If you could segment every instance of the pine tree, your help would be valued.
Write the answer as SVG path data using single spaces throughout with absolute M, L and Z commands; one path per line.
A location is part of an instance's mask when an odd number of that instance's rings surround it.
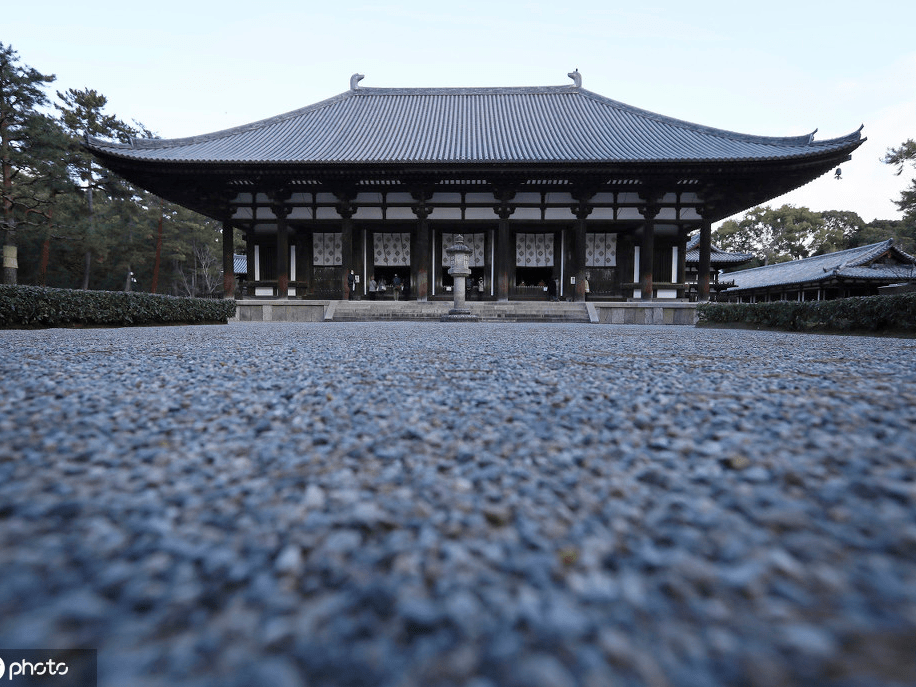
M 21 64 L 17 52 L 10 46 L 0 43 L 0 167 L 2 171 L 2 215 L 0 221 L 3 237 L 3 282 L 16 285 L 18 278 L 18 250 L 17 227 L 32 212 L 36 212 L 49 201 L 49 180 L 53 178 L 60 180 L 57 149 L 61 142 L 59 129 L 52 119 L 37 110 L 49 102 L 43 87 L 55 80 L 55 76 L 42 74 L 31 67 Z
M 902 174 L 907 162 L 916 168 L 916 140 L 909 139 L 897 148 L 893 148 L 888 150 L 884 159 L 885 163 L 896 166 L 898 176 Z M 904 219 L 911 222 L 916 220 L 916 178 L 914 178 L 908 187 L 901 192 L 900 199 L 895 201 L 900 211 L 904 213 Z
M 117 212 L 100 212 L 100 205 L 105 205 L 132 195 L 132 191 L 126 183 L 98 167 L 89 153 L 81 145 L 85 136 L 101 137 L 126 142 L 138 132 L 115 116 L 102 112 L 107 104 L 107 97 L 91 89 L 76 90 L 71 88 L 64 93 L 58 92 L 57 96 L 64 103 L 56 105 L 64 128 L 71 136 L 69 162 L 71 173 L 85 193 L 87 215 L 84 236 L 84 270 L 82 288 L 88 290 L 93 254 L 105 254 L 109 243 L 117 238 L 101 224 L 104 218 L 116 218 Z

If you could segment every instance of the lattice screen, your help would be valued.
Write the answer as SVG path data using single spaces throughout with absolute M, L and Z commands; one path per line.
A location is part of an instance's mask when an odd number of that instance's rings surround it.
M 475 234 L 463 234 L 464 242 L 473 251 L 470 257 L 469 267 L 481 267 L 485 266 L 485 233 L 477 233 Z M 455 234 L 444 234 L 442 236 L 442 266 L 450 266 L 449 257 L 445 250 L 454 243 Z
M 516 265 L 520 267 L 538 267 L 553 266 L 554 254 L 554 234 L 532 233 L 524 234 L 520 233 L 516 235 L 517 256 Z
M 374 233 L 374 265 L 382 266 L 410 267 L 410 233 Z
M 342 257 L 342 233 L 313 233 L 313 264 L 317 266 L 334 266 L 343 264 Z
M 586 233 L 586 266 L 595 267 L 615 267 L 616 263 L 617 235 L 612 233 Z

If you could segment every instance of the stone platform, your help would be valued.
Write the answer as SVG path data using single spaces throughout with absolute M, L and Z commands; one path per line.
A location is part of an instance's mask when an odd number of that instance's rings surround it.
M 696 303 L 666 301 L 636 302 L 588 302 L 584 303 L 515 301 L 503 302 L 467 302 L 466 307 L 483 322 L 544 322 L 610 324 L 657 324 L 694 325 L 696 321 Z M 274 300 L 253 299 L 239 301 L 235 321 L 342 322 L 369 321 L 438 321 L 451 310 L 452 303 L 445 301 L 408 301 Z

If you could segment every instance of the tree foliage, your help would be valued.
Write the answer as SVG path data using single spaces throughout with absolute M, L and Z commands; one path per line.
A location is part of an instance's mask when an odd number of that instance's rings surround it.
M 824 223 L 824 229 L 813 255 L 825 254 L 852 247 L 854 238 L 862 232 L 866 225 L 863 219 L 856 213 L 849 211 L 827 211 L 820 213 Z
M 901 176 L 908 162 L 916 169 L 916 140 L 909 139 L 898 147 L 889 149 L 884 159 L 885 163 L 897 166 L 896 174 Z M 916 176 L 911 181 L 909 186 L 901 192 L 900 200 L 894 201 L 907 220 L 916 221 Z
M 850 238 L 849 247 L 855 247 L 875 243 L 889 238 L 893 238 L 897 247 L 912 255 L 916 255 L 916 216 L 908 219 L 898 220 L 875 220 L 865 225 Z
M 21 64 L 17 52 L 10 46 L 0 43 L 0 166 L 2 181 L 0 188 L 2 211 L 0 218 L 4 249 L 4 282 L 15 284 L 18 278 L 18 226 L 31 220 L 30 213 L 41 214 L 55 194 L 63 190 L 64 176 L 58 149 L 65 141 L 55 121 L 38 110 L 49 102 L 43 87 L 55 80 L 55 76 L 43 74 L 31 67 Z
M 21 64 L 15 50 L 0 43 L 0 121 L 2 125 L 3 205 L 0 228 L 5 244 L 17 247 L 19 270 L 5 272 L 3 281 L 71 288 L 153 291 L 175 295 L 214 295 L 222 289 L 221 226 L 216 222 L 140 190 L 99 165 L 83 146 L 85 135 L 125 142 L 131 138 L 155 136 L 139 122 L 130 123 L 107 111 L 107 97 L 91 88 L 57 91 L 53 103 L 44 90 L 56 79 Z
M 81 140 L 85 135 L 127 142 L 137 132 L 114 115 L 103 112 L 108 102 L 106 97 L 91 89 L 76 90 L 71 88 L 64 93 L 58 91 L 57 95 L 61 102 L 55 105 L 60 114 L 60 121 L 71 137 L 67 160 L 71 175 L 85 193 L 85 220 L 82 224 L 84 258 L 82 289 L 89 289 L 93 257 L 105 258 L 113 240 L 119 240 L 115 226 L 124 224 L 123 214 L 131 211 L 120 202 L 134 195 L 133 190 L 122 180 L 99 167 L 89 152 L 82 147 Z M 130 268 L 128 263 L 126 281 L 126 291 L 131 287 Z
M 740 220 L 727 220 L 716 230 L 714 239 L 720 248 L 734 252 L 754 253 L 759 264 L 770 264 L 808 257 L 843 243 L 842 237 L 847 223 L 852 220 L 833 216 L 828 221 L 822 214 L 811 211 L 807 208 L 785 205 L 779 208 L 757 207 L 752 209 Z
M 757 207 L 749 210 L 742 219 L 725 221 L 714 233 L 713 242 L 725 251 L 755 254 L 754 260 L 735 269 L 744 269 L 824 254 L 877 242 L 892 238 L 898 247 L 912 255 L 916 249 L 916 216 L 902 220 L 876 220 L 867 224 L 857 213 L 846 211 L 814 212 L 807 208 L 785 205 L 779 208 Z

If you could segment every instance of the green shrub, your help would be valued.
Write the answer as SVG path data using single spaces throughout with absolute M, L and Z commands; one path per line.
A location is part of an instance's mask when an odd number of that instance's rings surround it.
M 224 323 L 235 314 L 235 300 L 185 298 L 139 293 L 88 291 L 25 286 L 0 285 L 0 327 L 113 326 L 127 326 L 169 324 Z
M 822 301 L 753 303 L 709 303 L 698 305 L 697 312 L 699 322 L 720 324 L 731 323 L 762 326 L 795 331 L 893 331 L 916 332 L 916 293 L 861 297 Z

